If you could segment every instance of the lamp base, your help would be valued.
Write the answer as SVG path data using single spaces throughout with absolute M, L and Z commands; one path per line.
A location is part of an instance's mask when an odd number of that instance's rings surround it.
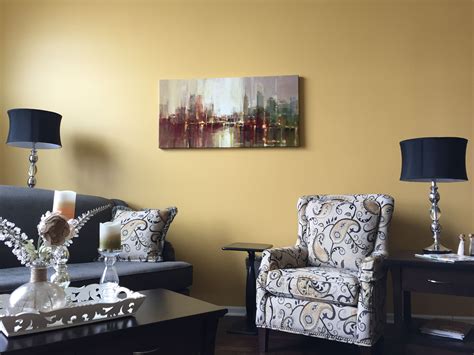
M 426 254 L 447 254 L 452 253 L 452 250 L 447 248 L 441 244 L 439 243 L 433 243 L 433 244 L 423 249 L 423 253 Z

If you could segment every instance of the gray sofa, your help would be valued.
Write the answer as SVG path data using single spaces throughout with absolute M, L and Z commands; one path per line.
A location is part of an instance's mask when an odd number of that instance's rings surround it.
M 133 290 L 143 290 L 157 288 L 163 288 L 184 293 L 188 293 L 189 288 L 192 284 L 193 268 L 191 264 L 181 261 L 176 261 L 172 245 L 166 241 L 164 252 L 164 261 L 155 263 L 147 262 L 117 262 L 116 266 L 120 279 L 120 285 Z M 37 238 L 37 225 L 42 214 L 51 209 L 53 204 L 54 191 L 34 188 L 7 186 L 0 186 L 0 217 L 12 222 L 36 242 Z M 70 256 L 68 267 L 72 282 L 70 286 L 79 286 L 92 283 L 98 283 L 104 267 L 103 262 L 95 261 L 98 256 L 97 250 L 99 241 L 99 223 L 111 220 L 112 209 L 107 209 L 93 217 L 81 230 L 79 236 L 69 248 Z M 22 284 L 29 281 L 29 269 L 21 265 L 9 248 L 0 242 L 0 293 L 9 293 Z M 109 204 L 127 206 L 124 201 L 94 196 L 78 194 L 76 202 L 76 216 L 97 207 Z M 51 267 L 50 274 L 55 271 Z

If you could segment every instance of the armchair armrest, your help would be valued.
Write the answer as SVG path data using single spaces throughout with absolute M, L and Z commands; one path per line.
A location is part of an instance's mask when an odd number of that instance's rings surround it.
M 386 271 L 387 271 L 383 264 L 384 260 L 386 256 L 383 254 L 373 254 L 363 259 L 359 267 L 358 279 L 362 282 L 374 282 L 386 276 Z
M 262 261 L 260 267 L 260 273 L 278 269 L 292 268 L 303 267 L 307 266 L 308 258 L 308 252 L 307 248 L 298 246 L 296 247 L 290 247 L 267 249 L 262 254 Z
M 262 252 L 262 258 L 256 283 L 256 324 L 258 328 L 265 324 L 265 307 L 266 301 L 269 296 L 265 290 L 268 274 L 269 271 L 277 269 L 292 268 L 303 267 L 307 266 L 308 258 L 308 252 L 307 248 L 300 246 L 295 247 L 279 248 L 268 249 Z
M 383 264 L 386 255 L 382 254 L 372 254 L 371 256 L 364 258 L 359 267 L 359 273 L 360 289 L 358 302 L 357 321 L 357 336 L 358 342 L 362 344 L 373 345 L 383 333 L 386 312 L 385 311 L 386 283 L 387 268 Z

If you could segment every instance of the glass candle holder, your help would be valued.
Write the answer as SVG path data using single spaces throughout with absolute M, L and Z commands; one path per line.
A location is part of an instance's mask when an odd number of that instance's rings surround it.
M 119 285 L 119 277 L 115 267 L 115 264 L 117 260 L 117 256 L 121 253 L 121 250 L 98 249 L 99 253 L 103 256 L 104 260 L 105 267 L 102 275 L 100 280 L 100 284 L 104 284 L 105 286 L 103 294 L 103 300 L 106 302 L 115 302 L 116 298 L 116 291 Z
M 67 247 L 63 245 L 62 246 L 54 247 L 53 256 L 54 265 L 55 273 L 51 276 L 50 281 L 65 289 L 69 286 L 71 281 L 70 276 L 68 271 L 67 262 L 70 255 Z

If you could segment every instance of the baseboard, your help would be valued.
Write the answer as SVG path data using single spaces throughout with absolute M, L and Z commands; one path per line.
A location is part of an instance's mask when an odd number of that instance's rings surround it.
M 223 306 L 228 309 L 228 314 L 227 312 L 226 316 L 235 316 L 244 317 L 246 314 L 246 308 L 241 306 Z
M 441 319 L 446 319 L 474 324 L 474 317 L 456 316 L 435 315 L 417 314 L 413 314 L 413 318 L 430 319 L 438 318 Z M 226 316 L 235 316 L 244 317 L 246 314 L 246 308 L 241 306 L 223 306 L 229 310 Z M 394 317 L 393 313 L 387 313 L 387 323 L 394 323 Z

